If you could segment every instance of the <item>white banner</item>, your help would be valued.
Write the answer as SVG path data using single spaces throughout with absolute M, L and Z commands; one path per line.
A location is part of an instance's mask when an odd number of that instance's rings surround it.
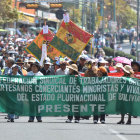
M 63 15 L 63 19 L 65 23 L 69 23 L 70 20 L 69 15 L 68 13 L 64 14 Z
M 41 57 L 40 66 L 43 66 L 43 62 L 44 60 L 47 56 L 47 46 L 48 45 L 44 44 L 42 46 L 42 56 Z
M 48 25 L 44 25 L 46 26 L 43 26 L 43 34 L 48 34 Z

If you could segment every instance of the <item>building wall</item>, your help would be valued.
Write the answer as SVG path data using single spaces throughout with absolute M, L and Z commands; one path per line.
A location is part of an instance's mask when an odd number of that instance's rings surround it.
M 22 13 L 22 14 L 19 15 L 18 23 L 26 25 L 35 25 L 35 21 L 36 11 L 35 9 L 26 9 L 26 7 L 21 7 L 19 6 L 21 2 L 18 0 L 12 0 L 12 6 L 13 8 L 17 8 L 18 11 Z
M 35 15 L 35 9 L 26 9 L 26 7 L 19 7 L 20 2 L 18 0 L 16 6 L 18 10 L 24 13 Z M 15 7 L 15 1 L 17 0 L 13 0 L 12 5 L 14 9 Z

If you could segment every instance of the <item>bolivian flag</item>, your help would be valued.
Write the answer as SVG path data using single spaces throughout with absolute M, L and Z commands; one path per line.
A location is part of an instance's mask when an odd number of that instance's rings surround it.
M 42 50 L 42 45 L 44 41 L 49 41 L 50 43 L 53 38 L 55 34 L 53 33 L 52 33 L 49 29 L 48 34 L 43 35 L 43 29 L 39 34 L 33 41 L 32 43 L 28 45 L 25 49 L 28 53 L 32 54 L 34 57 L 40 61 L 41 60 Z M 50 46 L 47 47 L 47 52 L 48 58 L 49 56 L 52 60 L 56 57 L 62 56 L 62 54 L 56 49 Z
M 60 27 L 60 28 L 57 33 L 53 39 L 50 43 L 51 46 L 55 48 L 63 54 L 67 56 L 74 61 L 76 61 L 81 53 L 84 49 L 92 36 L 92 35 L 87 32 L 86 32 L 80 28 L 75 24 L 71 21 L 68 23 L 64 23 L 64 21 L 63 21 Z

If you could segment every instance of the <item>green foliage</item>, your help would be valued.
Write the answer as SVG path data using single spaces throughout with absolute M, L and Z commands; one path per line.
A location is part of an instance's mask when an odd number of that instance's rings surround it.
M 137 19 L 136 12 L 130 8 L 130 6 L 125 2 L 127 1 L 120 0 L 118 2 L 117 0 L 116 6 L 117 4 L 116 9 L 116 14 L 118 21 L 122 23 L 122 28 L 129 28 L 135 25 L 136 25 Z
M 116 0 L 116 17 L 118 24 L 119 25 L 123 28 L 130 28 L 136 25 L 137 21 L 137 17 L 136 13 L 127 3 L 127 1 L 123 0 Z M 113 18 L 113 1 L 111 0 L 104 0 L 105 2 L 105 4 L 107 8 L 106 7 L 105 11 L 108 11 L 106 16 L 108 16 L 108 14 L 112 15 L 112 20 Z M 110 14 L 109 12 L 110 10 Z
M 76 9 L 74 4 L 72 3 L 64 2 L 66 3 L 63 3 L 64 10 L 65 8 L 68 12 L 69 11 L 70 16 L 71 20 L 75 22 L 76 24 L 81 25 L 81 9 L 79 8 L 80 9 Z
M 72 9 L 74 10 L 70 10 L 70 14 L 71 20 L 78 24 L 81 24 L 81 17 L 80 19 L 81 16 L 80 9 Z
M 16 9 L 14 8 L 12 8 L 12 0 L 1 0 L 0 5 L 0 10 L 1 8 L 0 13 L 0 24 L 3 24 L 9 22 L 13 22 L 17 20 L 18 18 L 18 13 Z
M 136 57 L 129 54 L 125 53 L 121 51 L 115 51 L 115 56 L 118 57 L 116 56 L 125 57 L 131 59 L 136 60 Z M 114 49 L 107 47 L 102 48 L 104 49 L 106 55 L 109 56 L 114 56 Z

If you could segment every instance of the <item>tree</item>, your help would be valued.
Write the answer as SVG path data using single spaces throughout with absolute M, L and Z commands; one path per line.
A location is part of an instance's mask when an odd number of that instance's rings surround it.
M 17 20 L 18 18 L 18 13 L 16 9 L 14 8 L 12 8 L 12 0 L 0 0 L 0 24 L 4 24 L 9 22 L 13 22 Z
M 78 8 L 80 9 L 76 9 L 76 5 L 75 7 L 74 3 L 70 3 L 66 2 L 67 3 L 63 3 L 63 5 L 64 9 L 65 9 L 69 12 L 71 20 L 75 22 L 76 24 L 81 25 L 81 7 Z
M 129 28 L 135 25 L 136 25 L 137 18 L 136 13 L 128 4 L 126 1 L 122 0 L 116 0 L 116 19 L 119 25 L 121 25 L 122 28 Z M 104 0 L 105 2 L 106 7 L 105 11 L 110 11 L 111 13 L 110 14 L 112 16 L 112 20 L 113 18 L 113 14 L 112 15 L 111 12 L 112 14 L 113 12 L 113 1 L 111 0 Z

